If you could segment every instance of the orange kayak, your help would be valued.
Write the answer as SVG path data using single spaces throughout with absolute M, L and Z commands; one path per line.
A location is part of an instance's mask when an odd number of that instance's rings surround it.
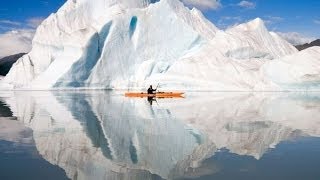
M 154 94 L 150 94 L 143 92 L 127 92 L 126 94 L 125 92 L 125 97 L 147 97 L 164 98 L 182 98 L 184 93 L 185 92 L 157 92 Z

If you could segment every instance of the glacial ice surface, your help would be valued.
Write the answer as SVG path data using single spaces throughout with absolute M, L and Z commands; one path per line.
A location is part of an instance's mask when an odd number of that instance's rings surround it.
M 81 0 L 75 1 L 69 0 L 56 13 L 49 16 L 39 27 L 34 38 L 31 52 L 18 60 L 9 73 L 0 83 L 0 89 L 56 89 L 79 88 L 120 89 L 142 89 L 150 84 L 158 84 L 167 89 L 196 90 L 220 90 L 230 91 L 239 90 L 247 91 L 260 90 L 317 90 L 320 79 L 319 68 L 319 50 L 315 48 L 300 52 L 274 32 L 269 32 L 260 18 L 230 28 L 224 31 L 220 30 L 207 20 L 199 10 L 186 8 L 179 0 L 162 0 L 158 1 L 150 0 L 123 0 L 119 1 L 111 0 Z M 295 67 L 288 71 L 285 67 Z M 300 66 L 303 70 L 297 70 Z

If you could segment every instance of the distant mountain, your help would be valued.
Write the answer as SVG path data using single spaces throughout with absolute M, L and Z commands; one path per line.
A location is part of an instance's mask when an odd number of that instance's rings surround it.
M 310 47 L 316 46 L 320 46 L 320 39 L 318 39 L 310 43 L 308 43 L 301 45 L 297 45 L 296 48 L 300 51 L 306 49 Z
M 1 58 L 0 61 L 0 74 L 1 76 L 5 76 L 9 71 L 14 63 L 20 58 L 27 53 L 20 53 L 18 54 L 17 54 Z

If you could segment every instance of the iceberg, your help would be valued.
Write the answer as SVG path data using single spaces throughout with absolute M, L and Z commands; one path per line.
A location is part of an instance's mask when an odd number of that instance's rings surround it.
M 111 0 L 98 0 L 94 2 L 87 0 L 68 0 L 56 13 L 49 16 L 38 28 L 34 38 L 31 52 L 19 59 L 5 78 L 0 81 L 0 89 L 26 89 L 37 90 L 81 88 L 82 89 L 142 89 L 151 84 L 161 83 L 161 87 L 169 89 L 194 90 L 245 91 L 288 90 L 306 90 L 317 90 L 319 86 L 311 86 L 302 79 L 298 79 L 295 83 L 295 89 L 284 85 L 292 82 L 282 82 L 296 76 L 290 73 L 290 78 L 283 79 L 279 67 L 275 73 L 274 67 L 287 56 L 309 58 L 311 53 L 316 53 L 312 62 L 319 61 L 319 51 L 307 51 L 301 55 L 298 50 L 273 32 L 269 32 L 260 18 L 239 25 L 226 30 L 220 30 L 203 16 L 199 10 L 186 8 L 180 0 L 123 0 L 119 1 Z M 312 76 L 310 81 L 314 84 L 319 82 L 318 72 L 313 69 L 304 68 L 304 73 Z M 295 61 L 288 62 L 293 66 L 297 66 L 302 63 L 306 67 L 310 67 L 311 60 L 301 62 Z
M 320 63 L 319 59 L 320 51 L 320 47 L 312 47 L 299 52 L 292 55 L 281 58 L 276 61 L 272 61 L 267 63 L 263 65 L 261 69 L 264 74 L 270 79 L 276 83 L 284 89 L 295 90 L 307 90 L 305 91 L 316 89 L 320 89 Z

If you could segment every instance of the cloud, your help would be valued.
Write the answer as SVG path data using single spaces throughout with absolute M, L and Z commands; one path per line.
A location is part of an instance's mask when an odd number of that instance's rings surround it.
M 220 18 L 222 19 L 220 20 L 233 20 L 242 21 L 242 18 L 239 16 L 224 16 Z
M 0 57 L 4 57 L 6 56 L 15 54 L 23 52 L 27 53 L 28 52 L 31 50 L 32 41 L 35 31 L 36 30 L 30 29 L 21 29 L 19 30 L 15 30 L 7 32 L 3 34 L 0 34 Z
M 314 22 L 316 24 L 320 25 L 320 20 L 316 19 L 312 22 Z
M 317 38 L 312 37 L 308 37 L 304 36 L 299 33 L 295 32 L 289 32 L 285 33 L 281 32 L 277 32 L 277 34 L 281 36 L 282 38 L 286 40 L 293 45 L 299 45 L 312 42 L 312 41 L 316 39 Z
M 244 22 L 244 19 L 242 17 L 238 16 L 222 16 L 217 23 L 218 27 L 222 29 L 227 29 L 231 27 L 233 27 L 240 24 L 240 23 Z
M 23 53 L 27 53 L 31 50 L 32 44 L 32 40 L 34 36 L 35 32 L 35 30 L 40 24 L 44 19 L 43 17 L 32 17 L 34 18 L 27 19 L 24 23 L 20 22 L 17 22 L 9 20 L 0 20 L 0 30 L 3 30 L 4 33 L 0 33 L 0 57 L 2 57 L 15 54 L 25 52 Z
M 243 8 L 251 9 L 255 9 L 256 5 L 254 2 L 247 1 L 243 0 L 244 1 L 239 2 L 237 5 Z
M 267 24 L 269 25 L 281 22 L 285 20 L 284 18 L 277 16 L 265 16 L 263 19 L 266 25 Z
M 215 9 L 213 10 L 220 8 L 221 6 L 220 0 L 181 0 L 183 3 L 189 6 L 192 6 L 198 8 L 202 10 Z
M 48 6 L 49 4 L 49 2 L 47 1 L 42 0 L 44 1 L 40 1 L 41 4 L 45 6 Z
M 20 26 L 22 23 L 14 21 L 8 20 L 0 20 L 0 25 L 7 25 L 16 26 Z
M 33 17 L 28 19 L 24 22 L 20 22 L 9 20 L 3 19 L 2 21 L 0 18 L 0 28 L 5 29 L 18 29 L 16 28 L 22 29 L 27 27 L 28 28 L 34 28 L 34 29 L 38 27 L 45 18 L 43 17 Z
M 43 17 L 33 17 L 35 18 L 31 18 L 26 21 L 28 26 L 32 28 L 37 28 L 42 22 L 45 18 Z

